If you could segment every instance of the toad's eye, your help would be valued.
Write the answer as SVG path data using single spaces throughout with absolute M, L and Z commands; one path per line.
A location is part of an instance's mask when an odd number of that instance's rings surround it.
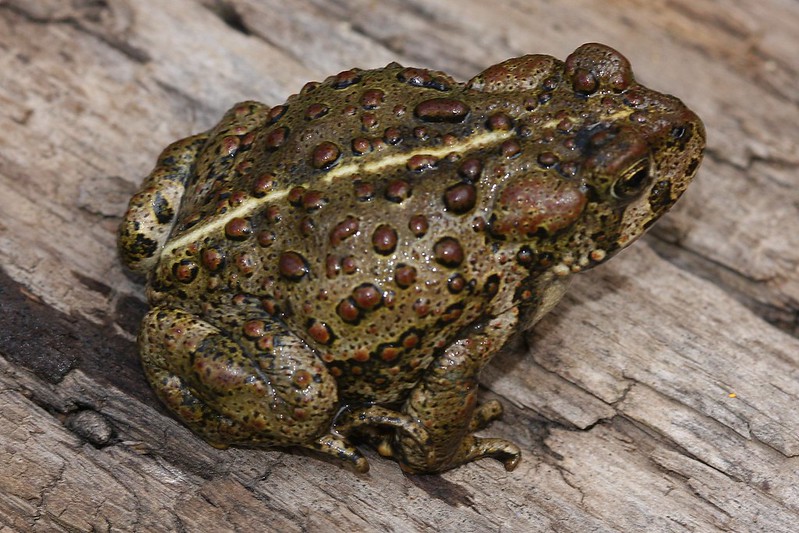
M 630 199 L 636 196 L 646 187 L 649 182 L 649 161 L 647 157 L 638 161 L 627 169 L 612 186 L 611 190 L 614 197 L 618 199 Z

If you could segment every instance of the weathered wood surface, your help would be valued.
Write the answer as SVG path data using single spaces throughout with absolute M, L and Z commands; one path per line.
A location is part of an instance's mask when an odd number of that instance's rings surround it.
M 386 1 L 156 0 L 0 0 L 0 265 L 0 513 L 1 531 L 224 531 L 228 530 L 533 531 L 792 531 L 799 521 L 799 63 L 799 3 L 794 1 L 722 2 L 707 0 L 580 2 Z M 487 433 L 515 439 L 524 448 L 524 461 L 512 474 L 488 460 L 438 476 L 404 476 L 396 465 L 368 453 L 373 469 L 364 477 L 300 454 L 238 449 L 219 451 L 205 445 L 163 412 L 142 377 L 131 338 L 144 310 L 142 284 L 125 276 L 116 258 L 114 231 L 128 197 L 166 143 L 213 124 L 230 104 L 251 97 L 275 105 L 308 81 L 354 66 L 375 67 L 392 61 L 443 69 L 464 80 L 498 60 L 534 51 L 562 57 L 585 41 L 602 41 L 625 52 L 643 82 L 681 97 L 706 120 L 710 148 L 697 182 L 655 231 L 610 264 L 579 277 L 563 303 L 522 343 L 498 357 L 484 376 L 485 395 L 502 398 L 509 413 Z

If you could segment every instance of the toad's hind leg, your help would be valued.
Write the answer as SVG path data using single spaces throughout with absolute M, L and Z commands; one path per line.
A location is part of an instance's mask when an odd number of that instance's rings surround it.
M 208 138 L 208 134 L 204 133 L 182 139 L 171 144 L 161 153 L 153 170 L 143 182 L 138 192 L 131 198 L 129 205 L 119 229 L 119 249 L 121 257 L 126 265 L 133 270 L 144 273 L 150 270 L 157 262 L 160 251 L 174 225 L 185 190 L 186 183 L 191 175 L 198 153 Z
M 502 462 L 507 470 L 515 468 L 520 458 L 520 450 L 514 443 L 501 439 L 476 437 L 472 434 L 500 416 L 503 411 L 499 402 L 493 400 L 477 407 L 478 376 L 481 370 L 490 359 L 505 343 L 516 328 L 518 310 L 513 309 L 482 324 L 470 328 L 465 337 L 452 344 L 428 369 L 422 380 L 412 391 L 401 412 L 419 421 L 426 429 L 429 439 L 424 444 L 398 431 L 381 446 L 381 453 L 395 457 L 406 471 L 417 473 L 429 473 L 440 472 L 480 458 L 491 457 Z
M 142 362 L 148 379 L 159 397 L 172 412 L 196 433 L 219 448 L 234 444 L 260 447 L 297 446 L 312 449 L 351 463 L 357 471 L 369 469 L 365 459 L 344 437 L 331 435 L 330 428 L 338 403 L 336 383 L 323 364 L 309 348 L 274 321 L 260 320 L 257 338 L 235 342 L 213 325 L 183 310 L 155 307 L 144 317 L 139 340 Z
M 142 183 L 137 193 L 132 197 L 119 229 L 119 249 L 121 257 L 127 266 L 137 272 L 146 273 L 156 265 L 161 251 L 181 213 L 186 214 L 186 203 L 195 206 L 209 201 L 209 176 L 216 179 L 211 194 L 224 186 L 219 181 L 220 177 L 234 175 L 231 167 L 240 162 L 235 148 L 252 141 L 252 132 L 260 128 L 268 118 L 269 107 L 257 102 L 248 101 L 239 103 L 229 110 L 215 127 L 209 131 L 182 139 L 172 143 L 160 154 L 154 169 Z M 204 169 L 205 174 L 197 176 L 198 168 Z

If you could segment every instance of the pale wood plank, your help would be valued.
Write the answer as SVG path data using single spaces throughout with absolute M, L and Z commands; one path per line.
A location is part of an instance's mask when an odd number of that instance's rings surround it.
M 472 531 L 526 530 L 791 531 L 798 515 L 799 393 L 799 156 L 796 51 L 799 4 L 786 0 L 753 3 L 701 0 L 592 2 L 366 1 L 203 0 L 79 2 L 8 0 L 0 3 L 0 256 L 7 278 L 0 286 L 4 330 L 0 337 L 0 523 L 7 531 L 128 530 L 167 531 L 303 530 Z M 353 66 L 376 67 L 391 61 L 443 69 L 464 80 L 491 63 L 522 53 L 541 52 L 563 57 L 582 42 L 597 40 L 617 47 L 631 59 L 640 80 L 681 97 L 706 120 L 710 153 L 697 181 L 677 208 L 643 242 L 598 271 L 579 276 L 565 301 L 522 343 L 498 357 L 484 377 L 486 395 L 503 399 L 509 413 L 487 433 L 515 439 L 524 448 L 525 460 L 513 474 L 488 461 L 433 477 L 405 477 L 394 464 L 369 453 L 372 471 L 364 477 L 312 458 L 278 451 L 213 450 L 165 414 L 143 382 L 131 340 L 143 308 L 141 285 L 125 276 L 115 256 L 115 229 L 127 198 L 162 147 L 174 139 L 209 126 L 235 101 L 253 98 L 276 104 L 308 82 Z M 83 439 L 78 413 L 98 414 L 94 445 Z

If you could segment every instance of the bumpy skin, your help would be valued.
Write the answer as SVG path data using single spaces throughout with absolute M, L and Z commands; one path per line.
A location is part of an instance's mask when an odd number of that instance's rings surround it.
M 364 438 L 412 472 L 439 472 L 482 457 L 495 457 L 511 470 L 519 460 L 519 448 L 505 440 L 477 438 L 472 434 L 502 413 L 499 403 L 476 404 L 478 373 L 514 331 L 528 328 L 558 301 L 571 274 L 601 263 L 637 238 L 681 196 L 703 157 L 703 123 L 678 100 L 636 84 L 626 58 L 608 47 L 590 43 L 579 48 L 564 62 L 542 55 L 524 56 L 493 66 L 463 85 L 443 73 L 391 64 L 379 70 L 349 70 L 319 83 L 310 83 L 281 106 L 271 108 L 256 102 L 239 103 L 212 130 L 177 142 L 166 149 L 130 206 L 120 230 L 120 252 L 130 268 L 148 274 L 151 310 L 144 319 L 139 340 L 143 364 L 152 385 L 166 405 L 193 430 L 215 445 L 300 446 L 333 455 L 364 471 L 369 467 L 351 441 Z

